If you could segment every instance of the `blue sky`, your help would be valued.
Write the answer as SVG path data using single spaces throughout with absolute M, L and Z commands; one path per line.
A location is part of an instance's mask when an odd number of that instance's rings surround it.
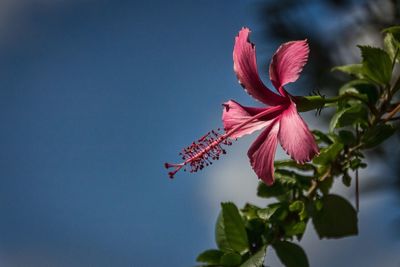
M 246 104 L 254 104 L 238 84 L 232 70 L 232 50 L 234 37 L 243 25 L 254 29 L 254 41 L 259 43 L 264 39 L 256 34 L 259 26 L 256 22 L 253 5 L 245 1 L 154 1 L 150 3 L 131 1 L 73 1 L 23 0 L 17 1 L 4 1 L 0 6 L 0 84 L 0 215 L 0 263 L 4 266 L 138 266 L 193 266 L 196 255 L 203 250 L 214 246 L 212 229 L 218 210 L 219 201 L 230 199 L 243 202 L 249 194 L 253 194 L 257 180 L 249 167 L 244 154 L 251 138 L 240 142 L 216 167 L 194 175 L 179 173 L 174 180 L 168 179 L 162 163 L 178 159 L 177 154 L 181 148 L 211 129 L 220 127 L 221 103 L 231 98 Z M 226 174 L 229 166 L 240 166 L 248 183 L 234 171 L 230 182 Z M 265 58 L 273 52 L 274 44 L 259 45 L 260 56 Z
M 211 1 L 187 2 L 183 1 L 143 3 L 128 1 L 83 1 L 50 3 L 46 1 L 9 5 L 12 17 L 5 21 L 10 28 L 3 33 L 0 51 L 0 85 L 1 156 L 0 207 L 3 215 L 0 221 L 1 251 L 5 264 L 14 264 L 71 266 L 156 266 L 168 262 L 173 266 L 190 266 L 196 254 L 212 244 L 211 233 L 207 233 L 209 220 L 200 219 L 201 199 L 196 194 L 200 189 L 201 175 L 190 177 L 178 176 L 174 182 L 169 180 L 163 167 L 164 161 L 177 159 L 178 150 L 208 129 L 210 117 L 217 127 L 219 123 L 220 104 L 231 95 L 224 89 L 238 86 L 232 71 L 231 53 L 233 38 L 250 14 L 243 4 Z

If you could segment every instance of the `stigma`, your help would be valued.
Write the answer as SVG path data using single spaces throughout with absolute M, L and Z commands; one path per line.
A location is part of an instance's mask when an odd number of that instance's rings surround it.
M 218 130 L 213 130 L 207 133 L 197 140 L 182 150 L 179 154 L 184 162 L 180 163 L 165 163 L 165 168 L 173 170 L 168 173 L 169 177 L 172 179 L 177 172 L 183 168 L 184 171 L 188 171 L 192 173 L 197 172 L 210 165 L 212 165 L 212 161 L 219 160 L 220 156 L 226 154 L 225 146 L 229 146 L 232 145 L 232 141 L 229 140 L 227 134 L 222 132 L 220 128 L 216 129 Z

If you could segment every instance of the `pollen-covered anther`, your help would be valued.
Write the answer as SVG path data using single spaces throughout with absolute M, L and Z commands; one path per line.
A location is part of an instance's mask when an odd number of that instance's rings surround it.
M 167 168 L 174 168 L 174 170 L 168 173 L 171 179 L 179 170 L 185 166 L 184 170 L 186 171 L 186 167 L 190 173 L 196 172 L 203 169 L 208 166 L 211 165 L 213 160 L 218 160 L 222 154 L 226 154 L 226 150 L 221 147 L 223 145 L 229 146 L 232 145 L 232 142 L 228 140 L 228 135 L 225 133 L 220 133 L 221 129 L 219 127 L 217 130 L 213 130 L 201 137 L 196 141 L 192 142 L 189 146 L 183 149 L 181 153 L 179 153 L 180 157 L 185 161 L 179 164 L 174 164 L 166 163 L 165 166 Z

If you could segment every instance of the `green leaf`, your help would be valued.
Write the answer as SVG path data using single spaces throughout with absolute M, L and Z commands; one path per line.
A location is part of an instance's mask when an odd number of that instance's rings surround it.
M 333 68 L 332 71 L 338 71 L 351 75 L 355 76 L 358 78 L 362 78 L 363 76 L 363 68 L 362 64 L 351 64 L 347 65 L 339 66 Z
M 275 182 L 273 185 L 269 186 L 262 182 L 260 182 L 257 189 L 257 196 L 264 198 L 277 197 L 282 195 L 286 193 L 286 191 L 284 187 L 283 187 L 281 183 Z
M 278 204 L 271 204 L 267 207 L 263 209 L 258 210 L 258 215 L 261 219 L 265 220 L 269 220 L 274 213 L 280 208 L 280 203 L 276 203 Z
M 316 140 L 316 142 L 320 144 L 320 143 L 331 144 L 335 141 L 332 137 L 318 130 L 313 130 L 312 132 Z
M 333 176 L 331 175 L 324 178 L 323 181 L 320 181 L 319 188 L 324 195 L 330 194 L 329 193 L 329 192 L 333 184 Z
M 263 246 L 258 252 L 253 255 L 243 263 L 240 267 L 263 267 L 264 260 L 266 255 L 266 246 Z
M 356 140 L 356 138 L 353 133 L 353 132 L 345 130 L 341 130 L 338 135 L 339 137 L 340 142 L 346 145 L 350 145 L 355 144 Z
M 368 119 L 368 111 L 365 106 L 361 104 L 357 104 L 341 110 L 336 113 L 335 114 L 331 120 L 329 130 L 331 132 L 336 128 L 340 128 L 345 126 L 357 124 L 357 123 L 366 124 Z
M 384 39 L 384 46 L 385 50 L 388 54 L 393 62 L 395 55 L 396 57 L 396 61 L 400 60 L 399 59 L 399 53 L 398 51 L 396 56 L 396 52 L 399 48 L 399 44 L 398 39 L 397 41 L 392 33 L 387 33 Z
M 234 251 L 243 254 L 249 250 L 248 245 L 248 239 L 243 220 L 241 216 L 237 207 L 233 203 L 227 202 L 229 203 L 221 203 L 222 209 L 217 221 L 215 234 L 216 236 L 216 242 L 219 248 L 223 251 L 228 252 L 232 252 Z
M 391 26 L 393 27 L 389 27 L 383 30 L 383 32 L 392 34 L 394 39 L 398 42 L 400 42 L 400 26 Z
M 323 205 L 321 210 L 314 213 L 313 219 L 313 223 L 317 233 L 320 238 L 339 238 L 353 235 L 357 235 L 358 231 L 357 220 L 357 214 L 355 210 L 351 204 L 346 200 L 340 196 L 331 194 L 332 195 L 327 195 L 322 198 Z
M 264 220 L 279 221 L 284 221 L 288 214 L 288 208 L 286 204 L 287 203 L 279 202 L 277 203 L 269 204 L 266 208 L 262 209 L 261 208 L 258 212 L 259 217 Z
M 298 200 L 295 201 L 289 205 L 289 210 L 293 212 L 294 211 L 301 211 L 303 210 L 305 206 L 303 202 L 304 201 Z
M 265 243 L 263 237 L 263 233 L 264 234 L 266 230 L 266 226 L 265 221 L 259 218 L 255 218 L 257 219 L 253 219 L 246 222 L 246 228 L 249 241 L 249 244 L 252 244 L 253 247 L 259 247 Z
M 349 82 L 342 86 L 339 90 L 339 95 L 354 95 L 371 103 L 376 103 L 377 99 L 378 101 L 379 95 L 376 86 L 368 81 L 366 80 L 360 79 L 358 80 L 354 80 Z
M 289 205 L 289 210 L 293 212 L 297 212 L 299 215 L 300 220 L 304 220 L 307 216 L 308 215 L 307 213 L 306 206 L 304 202 L 300 200 L 297 200 L 295 201 Z
M 218 265 L 220 262 L 220 260 L 224 253 L 222 251 L 213 249 L 209 249 L 211 250 L 207 250 L 198 255 L 198 256 L 196 259 L 197 262 L 207 263 L 213 265 Z
M 359 168 L 365 168 L 367 165 L 364 163 L 363 163 L 361 159 L 356 158 L 356 159 L 351 160 L 350 164 L 350 168 L 353 170 L 355 170 Z
M 303 234 L 306 228 L 306 224 L 304 221 L 300 221 L 296 222 L 297 221 L 292 221 L 292 222 L 285 224 L 284 223 L 284 228 L 286 236 L 289 237 L 290 237 Z
M 350 187 L 351 185 L 351 181 L 352 179 L 350 175 L 346 172 L 345 172 L 342 178 L 342 181 L 345 186 Z
M 274 162 L 275 169 L 276 168 L 280 168 L 284 167 L 291 168 L 295 168 L 301 170 L 307 171 L 308 170 L 314 170 L 314 166 L 313 165 L 308 163 L 302 164 L 300 164 L 292 160 L 278 160 Z
M 275 177 L 276 181 L 283 184 L 284 185 L 302 185 L 307 186 L 310 184 L 312 177 L 310 176 L 300 174 L 294 171 L 282 169 L 276 169 L 275 172 Z
M 396 130 L 396 128 L 389 124 L 378 124 L 373 127 L 367 130 L 363 136 L 361 140 L 364 144 L 365 149 L 366 148 L 371 148 L 376 146 L 380 144 L 394 134 Z
M 221 258 L 220 262 L 222 265 L 223 266 L 237 266 L 241 263 L 242 257 L 241 259 L 241 255 L 238 254 L 233 252 L 226 252 Z
M 313 159 L 313 163 L 321 165 L 325 165 L 330 163 L 334 161 L 343 149 L 343 144 L 341 143 L 335 143 L 323 149 L 322 148 L 319 155 Z
M 299 245 L 286 241 L 277 241 L 273 246 L 277 254 L 277 255 L 283 264 L 287 267 L 308 267 L 309 263 L 306 255 L 304 251 Z
M 253 219 L 258 218 L 257 212 L 260 208 L 252 204 L 248 203 L 246 203 L 244 207 L 244 208 L 241 209 L 243 216 L 248 220 L 249 220 Z
M 376 83 L 386 85 L 390 83 L 392 72 L 392 62 L 389 55 L 383 50 L 379 48 L 372 47 L 366 46 L 357 46 L 360 48 L 363 60 L 362 65 L 363 63 L 363 71 L 365 75 Z

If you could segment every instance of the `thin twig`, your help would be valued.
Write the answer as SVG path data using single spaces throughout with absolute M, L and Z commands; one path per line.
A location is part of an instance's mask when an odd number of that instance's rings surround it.
M 388 121 L 393 121 L 400 120 L 400 116 L 396 117 L 394 117 L 389 119 Z
M 389 120 L 394 116 L 400 111 L 400 102 L 393 110 L 389 112 L 387 117 L 383 120 L 383 122 L 387 122 Z
M 355 186 L 356 202 L 356 209 L 358 213 L 359 211 L 359 180 L 358 167 L 355 172 L 356 177 Z
M 355 172 L 356 179 L 355 184 L 356 203 L 356 209 L 358 213 L 359 211 L 359 176 L 358 167 Z M 357 123 L 356 130 L 356 137 L 358 142 L 360 141 L 360 137 L 359 126 Z M 358 160 L 358 155 L 356 155 L 356 159 Z

